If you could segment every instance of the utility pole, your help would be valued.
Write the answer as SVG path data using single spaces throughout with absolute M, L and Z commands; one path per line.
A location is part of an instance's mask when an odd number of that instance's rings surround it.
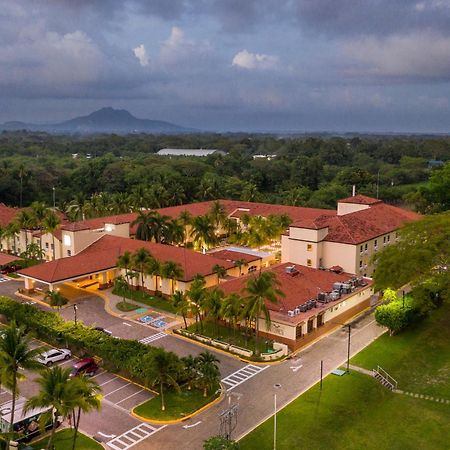
M 350 372 L 349 366 L 350 356 L 351 337 L 351 324 L 348 324 L 348 342 L 347 367 L 347 374 L 351 373 Z
M 323 360 L 321 360 L 320 369 L 320 390 L 322 390 L 323 382 Z
M 77 304 L 75 304 L 73 305 L 74 313 L 74 320 L 76 326 L 77 324 L 77 311 L 78 307 Z
M 53 191 L 53 207 L 55 210 L 56 206 L 56 189 L 53 185 L 52 189 Z

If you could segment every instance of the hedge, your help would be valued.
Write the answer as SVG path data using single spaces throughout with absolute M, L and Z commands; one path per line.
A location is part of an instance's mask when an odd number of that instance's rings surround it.
M 42 311 L 30 305 L 18 303 L 7 297 L 0 297 L 0 313 L 24 326 L 37 337 L 49 343 L 59 345 L 63 342 L 76 354 L 81 356 L 94 355 L 101 358 L 106 369 L 115 372 L 120 372 L 140 382 L 145 383 L 145 374 L 142 369 L 141 359 L 146 354 L 151 354 L 155 352 L 156 348 L 131 340 L 114 338 L 81 323 L 66 322 L 58 315 L 52 312 Z

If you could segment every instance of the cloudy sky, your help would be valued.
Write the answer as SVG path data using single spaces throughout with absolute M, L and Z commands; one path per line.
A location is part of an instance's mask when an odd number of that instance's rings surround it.
M 0 0 L 0 121 L 17 120 L 40 122 L 58 121 L 89 113 L 103 106 L 125 108 L 138 117 L 160 119 L 206 130 L 390 131 L 449 132 L 450 125 L 450 0 L 44 0 Z

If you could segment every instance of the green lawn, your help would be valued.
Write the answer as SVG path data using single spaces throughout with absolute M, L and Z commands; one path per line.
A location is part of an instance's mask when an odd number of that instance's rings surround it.
M 130 290 L 126 290 L 125 297 L 148 306 L 175 314 L 176 311 L 169 299 L 167 299 L 157 296 L 151 296 L 141 291 Z M 113 288 L 113 293 L 117 295 L 122 296 L 122 292 L 117 292 Z
M 393 393 L 384 388 L 371 377 L 353 371 L 351 374 L 340 377 L 332 375 L 325 378 L 322 393 L 317 384 L 284 409 L 277 414 L 278 432 L 277 449 L 301 449 L 328 450 L 332 449 L 359 450 L 423 450 L 448 449 L 450 440 L 450 408 L 445 405 Z M 273 448 L 273 419 L 269 419 L 241 441 L 241 450 L 264 450 Z
M 64 429 L 56 433 L 54 438 L 55 450 L 66 450 L 71 449 L 72 443 L 72 438 L 73 434 L 71 429 Z M 77 439 L 76 450 L 103 450 L 103 447 L 98 443 L 92 439 L 81 433 L 78 433 Z M 37 450 L 44 448 L 48 440 L 48 437 L 40 440 L 32 443 L 31 446 Z
M 220 386 L 218 385 L 211 389 L 211 394 L 206 397 L 203 396 L 203 393 L 196 389 L 188 390 L 183 388 L 179 394 L 173 390 L 169 390 L 165 391 L 166 410 L 161 412 L 161 401 L 159 395 L 141 404 L 134 409 L 135 413 L 150 420 L 152 419 L 159 420 L 172 420 L 179 419 L 196 411 L 219 396 L 219 393 L 216 393 Z
M 444 304 L 439 308 L 433 311 L 425 320 L 397 335 L 391 337 L 386 333 L 351 360 L 353 364 L 370 369 L 380 365 L 397 380 L 399 389 L 450 399 L 450 304 Z
M 117 303 L 116 308 L 117 306 L 117 309 L 123 312 L 128 312 L 136 310 L 136 309 L 140 307 L 134 304 L 122 301 L 122 302 Z
M 199 325 L 197 333 L 195 324 L 193 324 L 188 327 L 188 331 L 219 340 L 244 348 L 254 351 L 255 347 L 254 331 L 252 329 L 250 335 L 246 336 L 244 329 L 238 330 L 234 333 L 232 329 L 223 325 L 219 325 L 219 333 L 217 333 L 217 327 L 213 322 L 207 321 L 203 321 L 203 331 Z M 267 352 L 267 345 L 264 337 L 260 337 L 259 344 L 260 352 Z M 268 347 L 272 348 L 271 342 Z

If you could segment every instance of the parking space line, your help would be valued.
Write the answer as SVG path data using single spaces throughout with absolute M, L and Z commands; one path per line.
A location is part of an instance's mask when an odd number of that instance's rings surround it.
M 91 378 L 93 379 L 104 373 L 106 373 L 106 372 L 105 370 L 101 370 L 101 371 L 92 377 Z
M 115 377 L 111 378 L 112 379 L 106 381 L 106 382 L 99 384 L 99 386 L 103 386 L 113 381 L 119 379 L 116 377 Z
M 132 383 L 128 383 L 122 386 L 117 389 L 116 389 L 109 393 L 105 395 L 104 394 L 104 398 L 105 398 L 110 395 L 118 391 L 131 384 Z
M 144 391 L 144 389 L 140 389 L 140 390 L 134 393 L 120 401 L 116 403 L 118 405 L 128 399 Z

